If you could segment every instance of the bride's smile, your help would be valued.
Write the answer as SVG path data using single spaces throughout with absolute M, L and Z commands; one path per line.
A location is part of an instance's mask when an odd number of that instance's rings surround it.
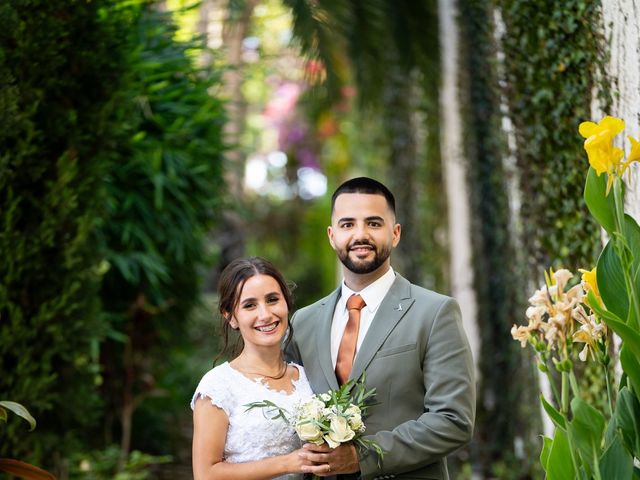
M 272 323 L 255 327 L 255 329 L 263 333 L 270 333 L 274 332 L 281 322 L 277 321 Z

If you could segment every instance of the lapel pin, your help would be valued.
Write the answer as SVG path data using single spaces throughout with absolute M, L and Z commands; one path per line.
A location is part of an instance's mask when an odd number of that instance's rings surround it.
M 402 305 L 400 304 L 398 304 L 397 311 L 402 311 L 403 309 L 402 310 Z

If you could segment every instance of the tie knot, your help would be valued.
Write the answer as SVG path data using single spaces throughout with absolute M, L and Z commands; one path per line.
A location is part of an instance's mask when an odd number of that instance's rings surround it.
M 347 310 L 361 310 L 366 304 L 362 297 L 358 294 L 353 294 L 348 299 L 346 304 Z

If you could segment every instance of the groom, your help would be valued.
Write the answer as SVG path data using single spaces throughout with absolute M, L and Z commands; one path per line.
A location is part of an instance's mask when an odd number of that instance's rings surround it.
M 288 359 L 302 364 L 314 391 L 321 394 L 351 379 L 357 379 L 366 371 L 366 389 L 376 387 L 375 404 L 368 411 L 365 421 L 368 438 L 378 443 L 385 453 L 380 468 L 375 453 L 359 453 L 351 442 L 332 449 L 307 443 L 304 455 L 315 464 L 306 471 L 320 476 L 366 480 L 381 478 L 418 479 L 449 479 L 446 456 L 468 442 L 472 435 L 475 411 L 475 388 L 473 364 L 458 305 L 455 300 L 412 284 L 394 271 L 390 264 L 390 253 L 400 242 L 401 226 L 396 222 L 394 196 L 385 186 L 373 179 L 361 177 L 344 182 L 332 196 L 331 224 L 328 228 L 329 241 L 343 265 L 343 281 L 340 287 L 328 296 L 296 312 L 291 321 L 295 332 L 287 350 Z

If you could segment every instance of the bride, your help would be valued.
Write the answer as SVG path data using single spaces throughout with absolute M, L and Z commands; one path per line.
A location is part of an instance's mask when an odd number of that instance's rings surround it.
M 311 396 L 312 392 L 302 366 L 283 361 L 282 342 L 289 327 L 288 314 L 292 304 L 291 293 L 281 273 L 270 262 L 257 257 L 232 261 L 222 273 L 219 284 L 219 308 L 223 322 L 224 352 L 228 348 L 229 329 L 239 330 L 242 349 L 240 354 L 233 359 L 214 368 L 204 375 L 196 389 L 192 402 L 194 427 L 192 450 L 194 480 L 222 479 L 262 480 L 273 479 L 302 480 L 304 467 L 312 464 L 301 453 L 301 444 L 294 429 L 281 419 L 272 420 L 266 417 L 261 409 L 246 410 L 246 404 L 267 399 L 289 411 L 299 402 Z

